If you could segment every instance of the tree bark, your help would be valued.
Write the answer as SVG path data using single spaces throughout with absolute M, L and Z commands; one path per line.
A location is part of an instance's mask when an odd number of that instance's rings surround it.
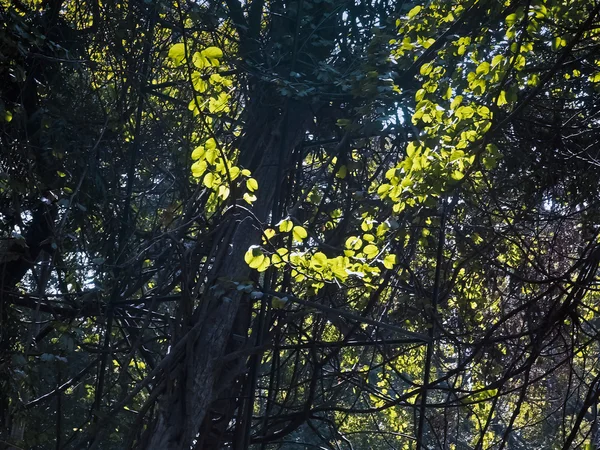
M 233 291 L 221 297 L 210 294 L 199 303 L 208 305 L 200 319 L 201 323 L 197 340 L 189 346 L 183 359 L 175 371 L 170 393 L 162 405 L 147 448 L 151 450 L 188 450 L 197 439 L 203 439 L 198 433 L 211 405 L 216 399 L 215 390 L 225 388 L 218 383 L 225 379 L 233 381 L 238 374 L 223 373 L 220 362 L 227 351 L 227 346 L 244 294 L 238 291 Z M 249 110 L 249 118 L 240 145 L 240 162 L 252 170 L 253 176 L 259 183 L 258 198 L 252 209 L 254 215 L 262 224 L 268 221 L 273 204 L 274 194 L 278 189 L 291 154 L 302 138 L 309 120 L 312 116 L 308 106 L 292 100 L 284 100 L 275 96 L 265 97 L 273 91 L 272 87 L 261 84 Z M 244 261 L 244 254 L 250 246 L 260 241 L 260 230 L 253 218 L 247 216 L 231 224 L 235 229 L 229 242 L 222 242 L 220 246 L 231 246 L 228 260 L 211 278 L 249 279 L 251 270 Z M 273 108 L 273 103 L 280 105 Z

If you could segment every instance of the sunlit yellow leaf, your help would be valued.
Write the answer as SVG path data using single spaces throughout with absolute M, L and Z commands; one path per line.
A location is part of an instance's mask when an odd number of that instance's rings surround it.
M 397 259 L 396 255 L 391 254 L 384 257 L 383 263 L 386 268 L 391 270 L 392 269 L 396 263 Z
M 321 252 L 316 252 L 311 258 L 311 263 L 310 261 L 311 268 L 312 268 L 318 271 L 322 270 L 323 268 L 327 266 L 327 256 Z
M 207 149 L 207 150 L 205 154 L 205 158 L 210 164 L 214 164 L 218 154 L 217 150 L 214 148 L 210 149 Z
M 288 219 L 284 219 L 278 224 L 280 232 L 287 232 L 291 231 L 293 227 L 293 223 L 292 221 Z
M 256 269 L 262 265 L 265 259 L 265 256 L 259 246 L 253 246 L 245 253 L 244 260 L 251 268 Z
M 210 66 L 210 63 L 207 58 L 202 55 L 201 53 L 197 52 L 195 52 L 192 57 L 192 62 L 194 66 L 200 69 L 203 69 Z
M 271 261 L 269 257 L 267 256 L 265 256 L 262 261 L 261 264 L 255 269 L 259 272 L 263 272 L 266 271 L 271 264 Z
M 222 50 L 217 47 L 212 46 L 205 49 L 201 52 L 204 57 L 209 58 L 221 59 L 223 57 L 223 53 Z
M 345 240 L 345 247 L 348 249 L 355 250 L 359 250 L 362 246 L 362 241 L 359 237 L 355 236 L 351 236 Z
M 218 193 L 217 195 L 224 200 L 226 200 L 228 197 L 230 193 L 230 191 L 229 187 L 224 184 L 223 184 L 219 186 Z
M 270 228 L 267 228 L 263 233 L 263 235 L 262 240 L 264 244 L 266 244 L 268 240 L 275 236 L 276 232 L 274 229 Z
M 240 174 L 241 172 L 238 166 L 233 166 L 229 168 L 229 176 L 232 181 L 235 180 Z
M 294 226 L 292 231 L 293 239 L 296 241 L 300 242 L 307 237 L 307 231 L 301 226 Z
M 204 176 L 203 183 L 208 189 L 212 188 L 215 181 L 215 178 L 213 173 L 209 172 Z
M 247 193 L 246 192 L 243 196 L 243 198 L 247 203 L 251 204 L 258 199 L 257 198 L 255 195 L 254 195 Z
M 407 17 L 410 19 L 414 17 L 422 10 L 422 6 L 418 5 L 413 8 L 408 12 Z
M 169 51 L 168 56 L 174 63 L 177 66 L 181 65 L 185 58 L 185 45 L 182 43 L 177 43 L 172 46 Z
M 193 176 L 197 178 L 201 177 L 205 172 L 207 168 L 207 164 L 205 160 L 201 160 L 196 162 L 191 166 L 192 174 Z
M 204 146 L 199 146 L 195 148 L 191 156 L 193 160 L 198 160 L 202 158 L 205 154 L 205 150 Z
M 208 88 L 208 83 L 203 79 L 201 74 L 198 72 L 193 72 L 191 76 L 193 86 L 196 91 L 201 93 L 205 92 Z
M 371 244 L 368 245 L 363 248 L 363 253 L 368 257 L 366 258 L 372 259 L 376 257 L 378 253 L 378 249 L 375 245 Z
M 258 182 L 253 178 L 249 178 L 246 182 L 246 184 L 248 191 L 253 192 L 255 192 L 258 188 Z

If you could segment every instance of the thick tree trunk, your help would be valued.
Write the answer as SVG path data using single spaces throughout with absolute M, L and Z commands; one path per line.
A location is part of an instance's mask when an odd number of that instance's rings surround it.
M 210 295 L 201 302 L 209 305 L 202 317 L 197 340 L 189 345 L 185 356 L 176 372 L 171 391 L 163 403 L 148 446 L 150 450 L 188 450 L 197 439 L 203 439 L 198 434 L 211 404 L 216 400 L 215 390 L 226 388 L 222 382 L 232 383 L 238 374 L 223 373 L 221 362 L 226 352 L 243 294 L 238 291 L 233 291 L 220 298 Z M 252 209 L 255 216 L 262 222 L 266 222 L 269 218 L 273 204 L 274 195 L 280 184 L 292 151 L 301 140 L 311 115 L 309 107 L 293 101 L 277 101 L 281 106 L 275 107 L 261 95 L 252 104 L 243 139 L 240 143 L 240 160 L 243 165 L 250 167 L 259 184 L 258 199 Z M 249 279 L 251 272 L 244 260 L 244 254 L 250 246 L 260 241 L 260 231 L 250 216 L 231 224 L 235 229 L 229 242 L 221 242 L 222 247 L 231 245 L 230 258 L 213 278 Z M 259 92 L 267 93 L 271 87 L 262 85 Z

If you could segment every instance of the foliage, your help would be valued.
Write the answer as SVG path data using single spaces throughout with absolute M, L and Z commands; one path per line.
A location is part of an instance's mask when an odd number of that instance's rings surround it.
M 369 2 L 313 0 L 226 2 L 160 1 L 0 0 L 0 448 L 204 449 L 347 448 L 449 449 L 598 448 L 598 330 L 599 200 L 597 186 L 598 93 L 600 88 L 599 5 L 588 0 Z

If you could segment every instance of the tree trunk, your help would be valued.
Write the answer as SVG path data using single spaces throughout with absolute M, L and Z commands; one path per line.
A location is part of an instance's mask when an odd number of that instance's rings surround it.
M 232 291 L 221 297 L 210 294 L 201 301 L 200 305 L 208 303 L 205 313 L 197 320 L 201 322 L 197 340 L 189 344 L 184 357 L 173 374 L 174 379 L 169 393 L 162 405 L 147 448 L 151 450 L 188 450 L 197 439 L 203 439 L 198 434 L 211 404 L 216 400 L 215 389 L 224 390 L 223 382 L 232 383 L 244 364 L 235 364 L 234 373 L 223 373 L 221 365 L 244 293 Z M 302 138 L 311 115 L 309 106 L 290 100 L 283 100 L 276 95 L 267 100 L 263 95 L 274 90 L 271 86 L 259 85 L 255 91 L 261 93 L 251 103 L 244 135 L 240 143 L 240 163 L 251 169 L 254 177 L 259 183 L 258 199 L 252 209 L 255 217 L 263 223 L 268 221 L 273 204 L 274 194 L 279 187 L 291 155 Z M 251 271 L 244 260 L 244 254 L 250 246 L 260 241 L 260 232 L 255 221 L 248 216 L 230 224 L 234 229 L 229 241 L 220 243 L 226 248 L 230 246 L 228 260 L 213 275 L 212 279 L 249 279 Z

